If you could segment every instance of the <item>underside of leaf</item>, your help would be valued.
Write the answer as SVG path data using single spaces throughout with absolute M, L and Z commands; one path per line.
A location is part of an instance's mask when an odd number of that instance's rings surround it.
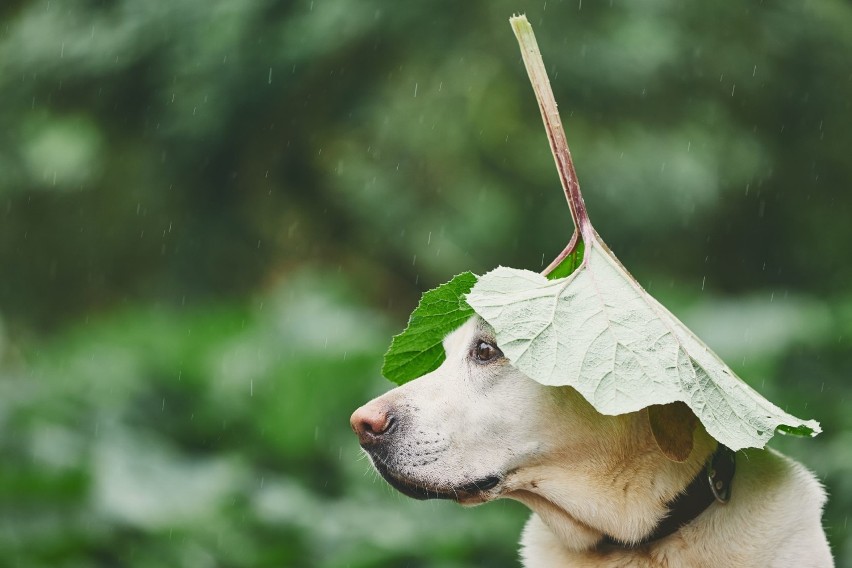
M 636 411 L 650 406 L 680 401 L 686 403 L 714 438 L 735 450 L 747 447 L 763 447 L 778 429 L 812 435 L 820 431 L 817 422 L 799 420 L 770 403 L 747 385 L 673 315 L 642 289 L 602 243 L 594 240 L 586 245 L 584 263 L 567 278 L 551 280 L 532 272 L 501 267 L 481 277 L 466 298 L 471 307 L 495 329 L 498 345 L 515 366 L 534 380 L 546 385 L 575 387 L 600 413 L 613 415 Z
M 499 346 L 516 367 L 544 385 L 573 385 L 600 413 L 618 414 L 681 401 L 688 406 L 712 436 L 734 450 L 746 447 L 763 447 L 776 431 L 811 436 L 820 431 L 817 422 L 800 420 L 779 409 L 739 379 L 710 349 L 637 283 L 598 236 L 588 216 L 549 80 L 532 28 L 524 15 L 510 18 L 540 110 L 548 140 L 576 230 L 564 252 L 543 272 L 549 278 L 530 272 L 500 267 L 481 278 L 468 296 L 468 303 L 495 329 Z

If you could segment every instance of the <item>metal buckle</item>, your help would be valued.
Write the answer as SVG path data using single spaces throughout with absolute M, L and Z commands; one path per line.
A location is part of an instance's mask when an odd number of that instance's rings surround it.
M 730 499 L 731 495 L 731 487 L 736 465 L 734 452 L 725 446 L 719 443 L 719 447 L 708 464 L 707 467 L 707 476 L 711 491 L 717 501 L 723 504 L 727 503 Z

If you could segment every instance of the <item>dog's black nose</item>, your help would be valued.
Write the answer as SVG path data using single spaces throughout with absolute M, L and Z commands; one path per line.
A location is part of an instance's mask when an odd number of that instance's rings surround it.
M 395 421 L 395 417 L 384 408 L 372 403 L 368 403 L 355 411 L 350 418 L 350 423 L 354 431 L 357 435 L 362 446 L 366 446 L 380 442 L 383 435 L 387 433 L 392 427 Z

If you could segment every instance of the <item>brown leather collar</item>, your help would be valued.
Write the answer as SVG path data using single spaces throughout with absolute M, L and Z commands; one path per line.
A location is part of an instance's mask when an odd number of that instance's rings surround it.
M 690 483 L 685 490 L 669 503 L 669 513 L 648 536 L 635 543 L 624 543 L 606 534 L 598 545 L 599 549 L 621 548 L 632 549 L 638 548 L 673 534 L 699 516 L 714 502 L 727 503 L 731 495 L 731 486 L 735 470 L 735 453 L 724 445 L 718 444 L 716 451 L 708 460 L 706 465 Z

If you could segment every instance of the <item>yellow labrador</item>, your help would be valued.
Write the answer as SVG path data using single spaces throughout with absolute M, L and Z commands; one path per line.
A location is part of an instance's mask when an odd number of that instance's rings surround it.
M 389 483 L 404 494 L 419 499 L 449 499 L 471 506 L 499 498 L 516 499 L 534 511 L 521 536 L 523 565 L 529 568 L 574 567 L 831 567 L 833 562 L 820 519 L 826 493 L 814 476 L 801 465 L 771 450 L 745 450 L 734 454 L 718 444 L 685 412 L 673 405 L 667 424 L 651 426 L 647 410 L 613 417 L 599 414 L 571 387 L 544 387 L 516 370 L 497 348 L 491 328 L 476 316 L 445 339 L 446 360 L 438 370 L 386 393 L 355 411 L 350 422 L 375 467 Z

